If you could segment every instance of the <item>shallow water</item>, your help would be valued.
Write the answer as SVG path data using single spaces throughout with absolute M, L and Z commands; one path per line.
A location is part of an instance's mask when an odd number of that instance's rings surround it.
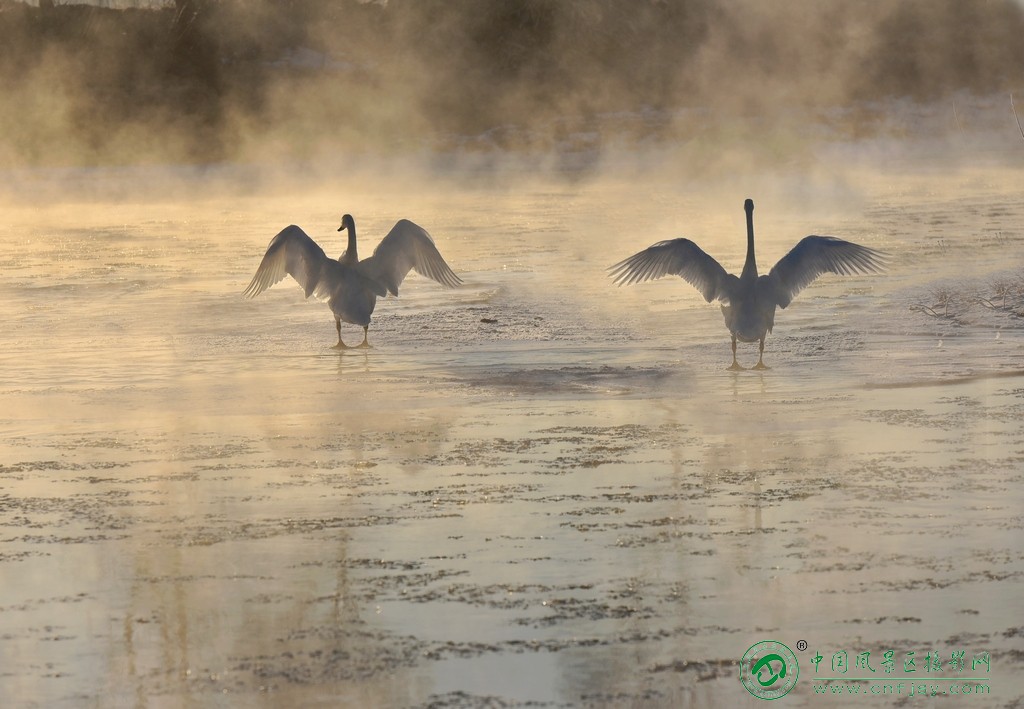
M 792 190 L 764 177 L 740 194 L 639 182 L 362 188 L 347 184 L 315 196 L 261 187 L 241 196 L 218 192 L 185 200 L 131 191 L 54 203 L 22 199 L 4 205 L 0 371 L 0 688 L 7 706 L 761 706 L 737 681 L 739 658 L 753 642 L 775 638 L 798 650 L 801 677 L 786 706 L 864 704 L 864 698 L 816 697 L 812 657 L 837 652 L 894 651 L 991 653 L 990 694 L 972 696 L 971 706 L 1011 706 L 1024 700 L 1024 541 L 1024 386 L 1021 269 L 1024 211 L 1013 169 L 915 175 L 867 174 L 847 188 Z M 806 233 L 832 233 L 891 253 L 886 276 L 821 279 L 780 315 L 766 349 L 767 372 L 726 372 L 730 346 L 719 313 L 677 278 L 617 290 L 603 268 L 659 239 L 688 235 L 737 271 L 743 256 L 742 198 L 755 197 L 762 271 Z M 466 286 L 451 292 L 412 274 L 398 299 L 378 302 L 368 351 L 335 352 L 331 315 L 288 281 L 250 302 L 240 297 L 271 235 L 295 221 L 335 252 L 341 211 L 355 214 L 366 250 L 403 215 L 426 226 Z M 868 701 L 908 704 L 919 697 L 895 696 Z

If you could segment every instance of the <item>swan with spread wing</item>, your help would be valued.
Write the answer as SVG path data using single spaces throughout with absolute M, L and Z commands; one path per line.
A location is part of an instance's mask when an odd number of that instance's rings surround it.
M 797 294 L 822 274 L 828 272 L 845 275 L 880 272 L 884 269 L 885 253 L 831 236 L 810 235 L 804 238 L 765 275 L 758 276 L 754 247 L 753 200 L 747 199 L 743 205 L 746 213 L 747 241 L 746 259 L 740 277 L 727 273 L 719 263 L 689 239 L 679 238 L 660 242 L 608 268 L 616 285 L 628 285 L 662 277 L 669 274 L 679 275 L 698 290 L 708 302 L 718 300 L 732 338 L 733 361 L 730 370 L 743 370 L 736 358 L 737 340 L 744 342 L 759 342 L 759 359 L 753 369 L 767 369 L 763 362 L 765 336 L 772 331 L 776 308 L 786 308 Z
M 427 231 L 409 220 L 401 219 L 382 240 L 369 258 L 358 259 L 356 230 L 353 216 L 344 214 L 338 232 L 348 230 L 347 250 L 336 260 L 329 258 L 321 247 L 300 228 L 294 225 L 287 226 L 272 239 L 256 273 L 244 292 L 245 297 L 253 298 L 290 275 L 299 283 L 307 298 L 311 295 L 327 302 L 334 315 L 338 337 L 337 349 L 347 348 L 341 337 L 341 321 L 362 326 L 364 331 L 363 342 L 357 347 L 368 347 L 368 329 L 377 298 L 398 294 L 398 288 L 412 269 L 446 287 L 455 287 L 463 283 L 443 259 Z

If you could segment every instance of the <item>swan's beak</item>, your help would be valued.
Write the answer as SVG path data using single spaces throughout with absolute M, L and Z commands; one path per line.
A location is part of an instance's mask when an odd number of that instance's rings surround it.
M 338 229 L 337 231 L 340 232 L 344 231 L 346 228 L 346 227 L 343 223 Z

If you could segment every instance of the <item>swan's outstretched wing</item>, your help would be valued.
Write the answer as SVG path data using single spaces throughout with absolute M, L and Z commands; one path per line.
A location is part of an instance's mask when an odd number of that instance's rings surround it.
M 290 225 L 277 234 L 271 241 L 258 269 L 252 280 L 243 293 L 246 297 L 253 298 L 268 288 L 279 282 L 287 275 L 291 275 L 302 287 L 307 298 L 316 290 L 324 268 L 324 264 L 330 261 L 320 246 L 315 242 L 298 226 Z
M 689 239 L 680 238 L 660 242 L 610 267 L 608 272 L 618 286 L 628 285 L 662 277 L 668 274 L 678 275 L 696 288 L 708 302 L 715 300 L 728 301 L 736 278 L 727 273 L 719 263 Z
M 847 275 L 884 271 L 885 254 L 870 248 L 830 236 L 811 235 L 804 238 L 785 256 L 776 263 L 767 276 L 761 277 L 767 279 L 773 290 L 777 305 L 783 308 L 787 307 L 800 291 L 825 272 Z
M 398 221 L 377 247 L 372 256 L 360 262 L 359 268 L 362 272 L 385 286 L 390 294 L 398 295 L 398 288 L 411 269 L 447 287 L 456 287 L 462 283 L 461 279 L 454 273 L 439 253 L 432 239 L 426 230 L 410 221 L 403 219 Z

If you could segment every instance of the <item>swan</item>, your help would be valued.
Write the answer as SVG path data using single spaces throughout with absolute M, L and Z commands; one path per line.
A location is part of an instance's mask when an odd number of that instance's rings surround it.
M 368 327 L 378 297 L 397 296 L 399 286 L 411 269 L 449 288 L 459 286 L 462 282 L 443 259 L 427 231 L 409 220 L 400 219 L 381 241 L 370 257 L 359 261 L 355 223 L 351 214 L 344 214 L 338 232 L 348 230 L 347 250 L 336 260 L 328 258 L 323 249 L 298 226 L 290 225 L 281 230 L 271 241 L 253 278 L 242 295 L 252 299 L 290 274 L 299 283 L 308 299 L 311 294 L 319 299 L 326 300 L 334 315 L 339 340 L 334 349 L 348 349 L 341 337 L 341 321 L 362 326 L 364 331 L 363 342 L 356 347 L 368 348 Z
M 729 274 L 717 261 L 688 239 L 680 238 L 659 242 L 610 267 L 608 271 L 615 284 L 621 286 L 659 278 L 668 274 L 678 275 L 699 290 L 707 302 L 720 300 L 725 323 L 731 334 L 733 359 L 729 370 L 743 370 L 736 358 L 737 340 L 744 342 L 759 341 L 759 359 L 753 369 L 768 369 L 763 362 L 765 336 L 772 331 L 776 307 L 786 308 L 799 292 L 822 274 L 828 272 L 846 275 L 884 271 L 886 255 L 882 252 L 830 236 L 807 235 L 765 275 L 758 276 L 754 246 L 753 215 L 754 205 L 752 199 L 746 199 L 743 206 L 746 213 L 747 241 L 746 259 L 740 277 Z

